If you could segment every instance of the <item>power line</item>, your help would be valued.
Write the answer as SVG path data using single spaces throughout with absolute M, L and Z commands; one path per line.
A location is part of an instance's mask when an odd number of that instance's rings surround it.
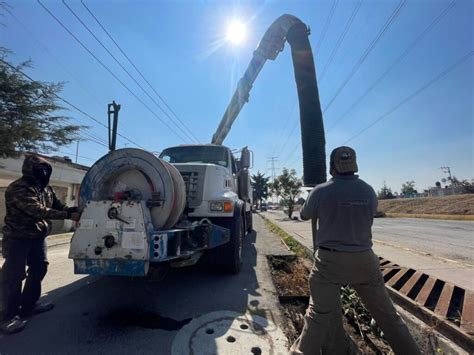
M 87 89 L 83 86 L 80 80 L 72 73 L 68 70 L 65 66 L 49 49 L 42 41 L 38 39 L 26 25 L 12 12 L 4 5 L 0 4 L 0 7 L 4 9 L 22 28 L 26 33 L 38 43 L 41 48 L 57 62 L 64 72 L 65 72 L 75 80 L 78 84 L 81 89 L 100 106 L 101 106 L 100 100 Z M 81 131 L 85 137 L 79 136 L 81 139 L 89 141 L 108 148 L 107 142 L 103 139 L 89 132 Z
M 66 154 L 68 156 L 76 156 L 76 153 L 69 152 L 63 151 L 58 151 L 60 150 L 54 152 L 57 153 Z M 77 155 L 79 158 L 91 161 L 95 161 L 97 160 L 89 157 L 88 157 Z
M 285 131 L 294 114 L 296 111 L 297 101 L 295 101 L 293 105 L 293 108 L 285 121 L 285 123 L 283 126 L 283 128 L 278 138 L 275 142 L 273 147 L 271 155 L 275 155 L 276 149 L 277 149 L 279 145 L 278 143 L 284 136 Z
M 87 140 L 93 142 L 97 144 L 105 147 L 108 148 L 108 144 L 104 141 L 102 139 L 98 138 L 91 134 L 87 132 L 83 131 L 82 133 L 82 137 L 81 134 L 79 137 L 85 140 Z
M 289 166 L 291 166 L 295 164 L 296 162 L 302 158 L 301 154 L 300 156 L 298 156 L 293 160 L 289 163 Z
M 474 55 L 474 51 L 470 51 L 460 59 L 427 82 L 414 92 L 402 100 L 394 106 L 384 114 L 380 116 L 375 120 L 356 134 L 344 142 L 343 145 L 344 145 L 353 140 L 362 134 L 376 124 L 397 110 L 402 106 L 413 99 L 417 96 L 422 92 L 427 89 L 450 72 L 463 63 L 468 59 Z
M 107 125 L 104 124 L 69 101 L 60 96 L 55 93 L 50 93 L 55 97 L 73 108 L 85 116 L 107 129 L 109 129 Z M 9 67 L 22 75 L 31 81 L 45 88 L 41 83 L 33 79 L 25 73 L 11 64 L 0 58 L 0 61 Z M 116 134 L 129 142 L 142 149 L 146 150 L 147 149 L 127 137 L 119 133 Z
M 299 140 L 292 150 L 289 156 L 287 157 L 282 165 L 284 168 L 284 166 L 288 161 L 295 153 L 297 149 L 300 145 L 300 141 Z
M 353 67 L 348 75 L 339 87 L 334 95 L 326 106 L 323 110 L 323 113 L 325 113 L 333 103 L 348 83 L 364 62 L 370 53 L 375 47 L 376 45 L 391 26 L 394 22 L 400 13 L 400 12 L 406 4 L 407 0 L 401 0 L 384 25 L 372 42 L 369 45 Z
M 334 16 L 335 9 L 338 3 L 338 0 L 335 0 L 331 8 L 328 16 L 323 27 L 323 28 L 320 39 L 318 43 L 315 48 L 314 52 L 317 53 L 318 53 L 323 41 L 324 41 L 327 31 L 332 20 L 333 14 Z
M 121 68 L 135 83 L 147 96 L 173 123 L 184 135 L 192 141 L 194 138 L 190 135 L 178 125 L 176 123 L 174 120 L 162 107 L 143 87 L 131 74 L 115 56 L 110 51 L 103 43 L 94 33 L 82 20 L 66 2 L 65 0 L 62 0 L 62 2 L 65 6 L 73 15 L 79 22 L 91 35 L 100 45 L 113 59 Z
M 392 69 L 406 57 L 411 51 L 439 22 L 454 6 L 457 0 L 453 0 L 442 12 L 442 13 L 435 18 L 415 39 L 389 67 L 376 79 L 362 95 L 358 97 L 350 107 L 340 116 L 334 121 L 332 126 L 327 130 L 327 134 L 360 103 L 381 81 L 390 73 Z
M 101 66 L 133 96 L 154 116 L 176 135 L 181 140 L 185 141 L 181 135 L 177 132 L 165 121 L 160 117 L 137 95 L 120 79 L 94 54 L 90 51 L 88 47 L 83 44 L 51 11 L 39 0 L 37 0 L 38 4 L 54 19 L 55 19 L 66 32 L 88 52 Z
M 334 48 L 333 49 L 328 60 L 322 70 L 318 81 L 321 83 L 324 77 L 327 70 L 332 63 L 336 54 L 339 49 L 341 44 L 349 30 L 363 2 L 363 0 L 359 0 L 359 1 L 356 5 L 350 17 L 347 22 L 343 31 L 339 37 Z
M 81 3 L 102 29 L 119 50 L 122 54 L 138 73 L 141 77 L 147 84 L 173 115 L 192 136 L 195 140 L 199 142 L 199 141 L 193 133 L 179 117 L 175 112 L 168 104 L 164 98 L 163 98 L 146 78 L 130 58 L 120 46 L 105 27 L 94 14 L 86 5 L 83 0 L 81 0 Z
M 280 149 L 277 155 L 278 156 L 280 156 L 285 146 L 286 146 L 294 132 L 298 125 L 299 121 L 297 121 L 291 130 L 286 139 L 284 144 L 282 144 Z
M 56 61 L 65 73 L 67 73 L 70 77 L 74 79 L 82 90 L 87 93 L 88 96 L 93 100 L 100 106 L 102 106 L 99 99 L 94 95 L 89 90 L 85 88 L 79 79 L 70 71 L 66 67 L 50 50 L 39 38 L 35 36 L 33 32 L 12 12 L 4 5 L 0 4 L 0 8 L 1 7 L 22 27 L 24 31 L 40 45 L 40 47 Z

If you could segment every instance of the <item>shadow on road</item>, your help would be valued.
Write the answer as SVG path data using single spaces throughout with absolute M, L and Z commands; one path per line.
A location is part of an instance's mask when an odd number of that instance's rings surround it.
M 201 264 L 191 267 L 171 270 L 164 280 L 157 282 L 137 278 L 107 277 L 98 278 L 90 276 L 50 292 L 45 298 L 55 300 L 56 306 L 53 311 L 32 318 L 24 331 L 15 335 L 0 337 L 0 350 L 2 354 L 74 353 L 103 352 L 127 353 L 131 352 L 169 354 L 176 331 L 192 320 L 209 312 L 222 311 L 234 311 L 243 316 L 249 309 L 265 319 L 268 313 L 260 303 L 259 286 L 256 273 L 257 266 L 256 231 L 247 235 L 244 242 L 242 271 L 237 275 L 221 275 L 209 271 L 206 266 Z M 216 349 L 205 349 L 211 353 L 217 353 Z

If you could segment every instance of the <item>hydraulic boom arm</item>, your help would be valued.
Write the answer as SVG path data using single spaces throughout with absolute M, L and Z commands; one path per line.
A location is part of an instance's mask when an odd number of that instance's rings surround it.
M 247 69 L 239 82 L 236 90 L 212 139 L 212 143 L 218 145 L 222 144 L 235 120 L 245 103 L 248 102 L 250 90 L 260 71 L 268 59 L 275 60 L 278 55 L 284 48 L 285 40 L 291 45 L 294 69 L 299 101 L 302 140 L 304 179 L 305 186 L 313 186 L 326 180 L 325 147 L 325 138 L 313 57 L 311 48 L 308 38 L 309 30 L 303 22 L 294 16 L 290 15 L 282 15 L 269 27 L 255 51 Z

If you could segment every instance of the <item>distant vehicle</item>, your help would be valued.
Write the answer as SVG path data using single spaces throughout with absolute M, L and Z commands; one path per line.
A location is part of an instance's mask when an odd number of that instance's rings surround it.
M 260 205 L 260 210 L 263 211 L 267 211 L 268 208 L 266 203 L 262 202 Z

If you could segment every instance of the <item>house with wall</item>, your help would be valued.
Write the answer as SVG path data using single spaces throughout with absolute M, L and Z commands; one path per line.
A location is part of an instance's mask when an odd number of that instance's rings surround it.
M 48 160 L 53 169 L 50 180 L 50 184 L 54 189 L 57 196 L 61 201 L 69 206 L 77 206 L 79 189 L 81 183 L 89 167 L 73 163 L 71 159 L 67 157 L 57 157 L 59 156 L 50 157 L 39 154 L 37 154 Z M 24 154 L 20 154 L 17 158 L 0 158 L 0 233 L 4 223 L 4 219 L 6 211 L 5 200 L 5 191 L 9 184 L 22 176 L 22 166 L 24 159 Z M 53 221 L 53 233 L 58 233 L 71 231 L 73 227 L 73 222 L 69 220 L 63 221 Z

